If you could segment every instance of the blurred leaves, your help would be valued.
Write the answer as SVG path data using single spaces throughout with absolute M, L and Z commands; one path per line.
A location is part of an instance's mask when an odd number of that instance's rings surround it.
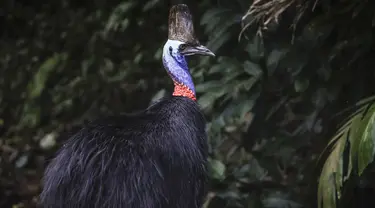
M 227 41 L 234 36 L 234 33 L 231 33 L 231 28 L 237 24 L 240 17 L 237 11 L 222 7 L 215 7 L 211 8 L 205 12 L 201 19 L 200 24 L 204 26 L 204 31 L 208 36 L 209 40 L 206 44 L 208 48 L 215 52 L 227 42 Z
M 1 3 L 2 11 L 1 21 L 3 29 L 1 33 L 0 105 L 1 124 L 0 129 L 0 180 L 0 188 L 4 195 L 0 199 L 0 207 L 34 207 L 38 199 L 41 178 L 45 164 L 70 133 L 86 121 L 102 115 L 137 110 L 147 107 L 152 95 L 161 89 L 168 88 L 171 83 L 167 82 L 167 77 L 160 64 L 160 56 L 156 61 L 153 56 L 165 40 L 167 19 L 168 7 L 160 7 L 160 1 L 146 4 L 136 1 L 116 1 L 106 2 L 98 0 L 90 2 L 62 1 L 44 2 L 37 1 L 25 2 L 5 1 Z M 141 34 L 153 34 L 152 40 Z M 161 31 L 155 31 L 155 25 L 159 25 Z
M 287 199 L 287 196 L 283 196 L 282 194 L 275 194 L 275 195 L 267 197 L 264 201 L 263 199 L 264 207 L 269 208 L 299 208 L 303 207 L 302 205 L 293 201 Z
M 129 20 L 128 15 L 129 15 L 128 11 L 129 11 L 134 7 L 135 3 L 135 2 L 128 1 L 126 2 L 120 3 L 120 4 L 116 6 L 116 7 L 110 15 L 105 27 L 104 32 L 105 36 L 110 30 L 114 30 L 124 32 L 124 31 L 129 25 Z
M 29 90 L 28 95 L 29 99 L 35 99 L 35 98 L 40 96 L 45 87 L 49 74 L 55 69 L 57 65 L 61 64 L 61 62 L 65 61 L 67 57 L 66 58 L 67 54 L 55 54 L 55 55 L 50 58 L 49 58 L 43 63 L 41 65 L 38 70 L 34 75 L 33 80 L 29 83 L 28 88 Z
M 375 93 L 371 88 L 372 79 L 365 78 L 374 75 L 365 69 L 375 63 L 369 58 L 373 55 L 369 48 L 375 46 L 368 35 L 373 29 L 360 23 L 367 22 L 375 5 L 371 3 L 346 4 L 341 2 L 297 1 L 273 1 L 263 0 L 254 1 L 243 17 L 240 44 L 229 47 L 220 43 L 217 54 L 238 50 L 246 51 L 248 56 L 238 53 L 228 56 L 224 55 L 218 58 L 219 66 L 214 65 L 206 72 L 205 83 L 211 83 L 198 88 L 203 95 L 205 112 L 213 118 L 208 126 L 213 155 L 221 160 L 228 168 L 235 167 L 234 172 L 241 170 L 256 172 L 257 168 L 249 169 L 246 162 L 237 159 L 245 157 L 235 153 L 242 146 L 251 151 L 247 155 L 254 155 L 258 165 L 266 171 L 262 178 L 257 178 L 256 182 L 266 179 L 281 185 L 286 185 L 289 193 L 298 198 L 303 194 L 297 184 L 306 182 L 306 177 L 313 177 L 310 172 L 321 152 L 318 146 L 322 146 L 325 138 L 329 137 L 333 128 L 345 118 L 341 116 L 332 121 L 331 116 L 349 104 Z M 371 134 L 372 128 L 370 107 L 369 117 L 365 117 L 356 123 L 356 115 L 350 128 L 342 128 L 331 143 L 332 152 L 325 161 L 320 178 L 318 198 L 324 201 L 324 207 L 330 207 L 337 202 L 334 197 L 343 197 L 341 192 L 353 169 L 355 163 L 359 167 L 354 171 L 360 173 L 373 161 L 373 146 Z M 224 6 L 222 10 L 208 10 L 202 21 L 208 34 L 213 33 L 210 39 L 215 37 L 221 26 L 225 29 L 226 21 L 231 22 L 230 7 Z M 235 121 L 237 107 L 243 109 L 248 120 L 240 122 Z M 350 161 L 347 165 L 345 153 L 350 148 Z M 235 174 L 233 181 L 238 181 L 242 174 Z M 243 107 L 240 103 L 247 99 L 251 101 Z M 303 206 L 299 203 L 294 202 L 286 206 Z M 262 194 L 275 189 L 266 187 Z M 281 201 L 270 206 L 283 206 Z M 358 131 L 358 136 L 352 137 L 353 131 Z M 241 83 L 245 83 L 246 88 L 241 88 Z M 242 124 L 247 128 L 237 128 Z M 230 152 L 230 157 L 222 156 Z M 247 203 L 242 201 L 242 208 Z M 240 196 L 244 193 L 234 192 Z M 344 94 L 343 89 L 349 90 Z M 241 201 L 239 196 L 236 201 Z M 234 200 L 228 197 L 228 201 Z

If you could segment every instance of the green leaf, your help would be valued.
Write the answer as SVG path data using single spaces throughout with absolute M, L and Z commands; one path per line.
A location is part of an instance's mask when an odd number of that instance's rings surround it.
M 208 48 L 209 48 L 214 52 L 215 52 L 230 38 L 231 34 L 232 33 L 226 32 L 220 36 L 219 37 L 210 39 L 207 43 L 208 44 L 206 44 Z
M 262 70 L 259 64 L 254 63 L 250 61 L 245 61 L 243 65 L 244 65 L 244 69 L 246 73 L 257 78 L 261 76 L 263 71 Z
M 219 63 L 212 66 L 208 72 L 208 74 L 212 74 L 221 72 L 222 73 L 231 73 L 235 71 L 241 71 L 243 70 L 241 65 L 238 60 L 234 59 L 236 58 L 226 57 L 220 57 L 218 60 Z
M 341 195 L 341 189 L 343 182 L 343 152 L 347 141 L 346 139 L 349 132 L 347 130 L 337 141 L 334 145 L 330 154 L 325 162 L 319 179 L 318 192 L 318 207 L 331 208 L 336 208 L 337 201 L 336 196 L 340 199 Z
M 341 190 L 344 182 L 348 180 L 354 169 L 358 169 L 357 173 L 360 176 L 368 165 L 373 162 L 375 151 L 375 131 L 374 127 L 375 123 L 375 107 L 374 103 L 367 103 L 367 105 L 361 107 L 357 110 L 353 114 L 349 115 L 348 119 L 339 129 L 327 146 L 333 145 L 332 150 L 325 162 L 319 179 L 318 198 L 319 207 L 327 208 L 336 207 L 337 199 L 341 198 Z M 344 167 L 344 150 L 349 147 L 349 160 L 348 167 Z M 364 103 L 372 99 L 367 98 L 357 103 L 357 106 Z M 344 171 L 348 174 L 343 175 Z M 346 145 L 349 141 L 350 145 Z M 356 164 L 358 168 L 354 168 Z M 344 168 L 348 168 L 345 171 Z
M 274 194 L 272 197 L 272 195 L 265 198 L 262 200 L 264 208 L 277 208 L 275 207 L 282 208 L 300 208 L 304 207 L 303 205 L 289 199 L 288 198 L 287 196 L 284 196 L 280 194 Z
M 222 79 L 222 82 L 226 83 L 237 80 L 236 78 L 243 73 L 240 72 L 242 71 L 235 71 L 232 73 L 230 73 Z
M 158 61 L 161 60 L 163 51 L 163 47 L 159 47 L 156 51 L 154 55 L 154 59 Z
M 203 25 L 212 24 L 216 22 L 212 21 L 217 17 L 219 17 L 225 15 L 225 13 L 229 12 L 231 10 L 227 10 L 222 8 L 214 8 L 205 12 L 201 19 L 200 24 Z
M 213 159 L 209 159 L 209 167 L 211 177 L 216 179 L 221 180 L 225 179 L 225 175 L 226 167 L 221 161 Z
M 159 90 L 153 97 L 152 96 L 151 103 L 155 102 L 159 100 L 166 95 L 166 90 L 164 89 Z
M 224 33 L 228 31 L 230 27 L 236 23 L 236 17 L 228 17 L 230 18 L 225 18 L 225 21 L 220 21 L 220 24 L 216 27 L 214 29 L 211 33 L 210 39 L 217 38 L 221 37 Z
M 222 87 L 222 90 L 217 92 L 208 92 L 204 94 L 199 98 L 198 102 L 202 109 L 206 109 L 212 106 L 217 99 L 225 93 L 225 91 Z
M 279 63 L 279 62 L 286 53 L 286 50 L 283 50 L 275 49 L 268 55 L 267 60 L 267 64 L 266 62 L 267 68 L 271 71 L 273 71 L 278 67 Z
M 29 155 L 27 154 L 25 154 L 23 155 L 16 160 L 15 165 L 16 168 L 22 168 L 26 165 L 28 164 L 29 160 Z
M 51 133 L 50 133 L 44 136 L 39 142 L 39 146 L 44 150 L 50 149 L 51 148 L 55 146 L 57 142 L 56 141 L 57 133 L 53 132 Z
M 359 147 L 360 141 L 361 133 L 364 129 L 363 128 L 364 125 L 361 125 L 361 114 L 357 114 L 356 116 L 352 117 L 349 122 L 351 122 L 349 126 L 345 126 L 351 128 L 349 138 L 350 147 L 349 158 L 349 162 L 348 167 L 347 174 L 344 179 L 346 180 L 350 177 L 354 167 L 353 166 L 358 163 L 357 162 L 357 155 Z
M 258 79 L 251 77 L 253 78 L 247 79 L 249 80 L 245 80 L 241 83 L 243 83 L 243 86 L 246 91 L 250 91 L 254 85 L 256 82 L 257 84 Z
M 38 70 L 35 74 L 32 80 L 28 85 L 28 98 L 33 99 L 40 96 L 45 87 L 45 85 L 51 72 L 52 72 L 59 63 L 61 60 L 66 58 L 66 54 L 56 54 L 49 58 L 45 61 L 41 65 Z
M 251 111 L 255 104 L 255 99 L 249 99 L 247 100 L 246 100 L 240 103 L 238 108 L 239 110 L 239 114 L 241 122 L 242 121 L 244 121 L 246 115 Z
M 143 57 L 143 53 L 139 53 L 137 54 L 136 54 L 133 61 L 134 61 L 134 63 L 138 64 L 142 61 Z
M 209 81 L 211 82 L 207 82 L 196 85 L 195 90 L 196 88 L 196 92 L 200 92 L 199 93 L 211 91 L 211 90 L 219 87 L 223 87 L 223 86 L 222 82 L 218 81 Z
M 249 54 L 250 58 L 254 60 L 258 60 L 264 57 L 265 53 L 265 50 L 263 40 L 259 35 L 255 35 L 252 41 L 252 42 L 247 45 L 246 50 Z
M 213 65 L 209 70 L 207 73 L 210 74 L 218 73 L 222 71 L 223 71 L 224 67 L 220 64 L 215 64 L 217 65 Z
M 296 92 L 303 92 L 308 88 L 309 84 L 309 80 L 305 79 L 303 80 L 297 79 L 294 83 L 294 88 Z
M 375 144 L 375 113 L 372 113 L 372 114 L 367 124 L 362 136 L 361 141 L 358 148 L 358 171 L 359 175 L 361 175 L 367 166 L 372 162 L 373 162 L 374 158 L 375 150 L 374 152 Z
M 263 180 L 264 177 L 268 175 L 267 170 L 261 166 L 261 165 L 258 160 L 254 157 L 251 157 L 249 160 L 248 164 L 249 166 L 249 170 L 248 174 L 251 178 L 251 179 L 259 181 Z
M 150 0 L 152 1 L 147 1 L 147 2 L 143 7 L 142 11 L 144 12 L 148 11 L 154 7 L 155 7 L 156 4 L 160 2 L 160 0 Z
M 120 3 L 117 7 L 115 7 L 108 19 L 104 29 L 104 35 L 106 36 L 110 30 L 116 30 L 123 31 L 127 28 L 129 24 L 129 20 L 126 14 L 129 11 L 135 6 L 135 3 L 133 2 L 122 2 L 124 3 Z

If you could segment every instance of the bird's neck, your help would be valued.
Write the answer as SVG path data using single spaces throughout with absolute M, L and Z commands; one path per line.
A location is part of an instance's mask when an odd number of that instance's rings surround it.
M 194 84 L 186 61 L 184 57 L 180 56 L 174 57 L 168 54 L 163 54 L 163 64 L 173 81 L 175 86 L 174 89 L 173 96 L 183 96 L 191 99 L 195 101 L 196 100 L 196 96 Z
M 196 101 L 196 96 L 194 91 L 190 89 L 186 86 L 182 84 L 175 81 L 174 82 L 174 90 L 172 95 L 175 96 L 181 96 L 189 98 L 195 101 Z

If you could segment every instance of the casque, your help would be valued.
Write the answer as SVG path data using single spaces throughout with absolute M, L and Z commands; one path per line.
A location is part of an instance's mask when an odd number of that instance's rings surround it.
M 131 114 L 104 117 L 90 122 L 68 139 L 49 164 L 46 169 L 43 180 L 43 189 L 40 197 L 42 206 L 49 208 L 167 208 L 196 208 L 201 207 L 206 194 L 207 172 L 206 167 L 208 150 L 205 129 L 205 120 L 196 102 L 196 96 L 193 82 L 184 56 L 197 54 L 204 55 L 214 55 L 210 50 L 200 44 L 194 35 L 191 15 L 187 6 L 180 4 L 172 7 L 170 11 L 168 41 L 164 44 L 163 55 L 163 64 L 175 85 L 173 96 L 168 98 L 163 98 L 143 111 Z

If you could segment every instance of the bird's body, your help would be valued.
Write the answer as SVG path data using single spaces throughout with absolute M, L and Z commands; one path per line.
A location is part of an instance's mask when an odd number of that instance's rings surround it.
M 208 149 L 205 131 L 205 123 L 204 118 L 196 102 L 194 85 L 185 59 L 187 55 L 199 54 L 214 55 L 198 42 L 184 41 L 181 31 L 179 38 L 169 40 L 165 43 L 163 53 L 163 63 L 165 68 L 175 84 L 174 96 L 162 99 L 145 110 L 137 113 L 103 118 L 88 123 L 68 140 L 48 166 L 44 176 L 44 186 L 41 195 L 41 204 L 47 208 L 201 208 L 206 192 L 207 173 L 206 169 Z M 174 18 L 172 22 L 186 25 L 181 29 L 190 29 L 191 20 L 186 5 L 180 5 L 171 10 L 171 14 Z M 191 36 L 192 31 L 186 31 Z
M 136 114 L 111 117 L 100 119 L 88 124 L 73 136 L 65 145 L 47 169 L 45 182 L 44 203 L 44 207 L 59 208 L 65 207 L 116 208 L 124 207 L 129 208 L 199 208 L 205 195 L 207 146 L 204 125 L 204 119 L 196 103 L 189 98 L 181 97 L 173 97 L 161 101 L 151 106 L 144 111 Z M 195 199 L 190 201 L 185 199 Z

